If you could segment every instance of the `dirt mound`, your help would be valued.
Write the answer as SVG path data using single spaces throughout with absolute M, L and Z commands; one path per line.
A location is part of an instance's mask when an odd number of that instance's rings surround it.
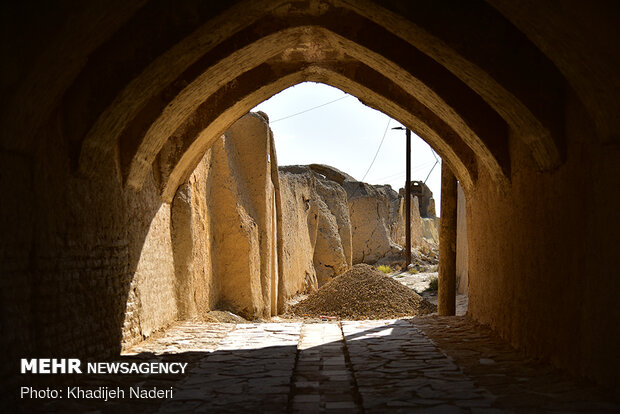
M 303 301 L 290 308 L 289 313 L 298 316 L 306 316 L 317 317 L 322 315 L 339 317 L 345 319 L 387 319 L 405 316 L 410 316 L 428 314 L 436 311 L 436 306 L 432 304 L 408 288 L 366 264 L 358 264 L 348 271 L 333 279 Z

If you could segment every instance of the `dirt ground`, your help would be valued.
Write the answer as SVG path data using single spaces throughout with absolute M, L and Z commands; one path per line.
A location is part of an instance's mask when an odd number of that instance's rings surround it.
M 415 291 L 430 302 L 437 305 L 437 292 L 428 291 L 430 279 L 438 277 L 438 272 L 426 272 L 414 274 L 410 274 L 406 272 L 397 272 L 389 275 L 390 277 Z M 468 305 L 468 296 L 463 294 L 457 294 L 456 303 L 456 316 L 463 316 L 467 313 Z

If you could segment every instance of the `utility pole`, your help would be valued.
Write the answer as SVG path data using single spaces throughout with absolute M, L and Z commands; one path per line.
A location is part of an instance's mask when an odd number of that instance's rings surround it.
M 394 129 L 406 131 L 406 172 L 405 195 L 405 258 L 406 262 L 405 266 L 408 267 L 411 263 L 411 190 L 410 186 L 411 176 L 411 130 L 403 127 L 395 127 Z

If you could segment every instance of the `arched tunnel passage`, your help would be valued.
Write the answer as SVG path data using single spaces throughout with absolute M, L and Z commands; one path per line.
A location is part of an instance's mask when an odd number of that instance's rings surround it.
M 102 357 L 118 354 L 125 306 L 142 294 L 129 288 L 148 240 L 163 255 L 173 254 L 169 236 L 149 237 L 153 227 L 165 224 L 171 214 L 163 207 L 198 164 L 204 151 L 233 121 L 267 96 L 303 80 L 321 81 L 348 91 L 417 131 L 448 160 L 466 190 L 468 224 L 470 317 L 491 326 L 503 338 L 526 353 L 613 387 L 618 366 L 615 355 L 620 317 L 614 294 L 618 193 L 610 191 L 618 180 L 617 122 L 618 102 L 613 91 L 618 82 L 618 58 L 602 44 L 618 43 L 617 6 L 609 3 L 572 4 L 556 14 L 553 7 L 533 2 L 519 9 L 500 1 L 448 2 L 300 1 L 174 2 L 165 0 L 107 4 L 105 10 L 96 4 L 41 6 L 41 17 L 17 3 L 3 5 L 7 64 L 3 69 L 1 124 L 5 131 L 0 149 L 6 171 L 0 178 L 5 195 L 2 211 L 2 282 L 6 350 L 11 361 L 24 353 Z M 575 187 L 585 189 L 583 197 L 575 197 Z M 154 260 L 153 269 L 167 264 Z M 271 80 L 251 78 L 271 74 Z M 213 120 L 201 125 L 201 115 Z M 154 307 L 167 308 L 155 298 Z M 8 366 L 2 377 L 11 377 Z

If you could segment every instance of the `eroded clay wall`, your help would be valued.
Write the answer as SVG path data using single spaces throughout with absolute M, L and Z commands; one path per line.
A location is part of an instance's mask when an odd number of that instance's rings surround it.
M 456 253 L 456 275 L 457 293 L 462 294 L 467 294 L 468 290 L 468 255 L 467 232 L 466 209 L 466 202 L 464 193 L 462 188 L 459 183 L 458 187 L 457 210 L 457 230 Z
M 338 183 L 321 177 L 314 172 L 307 166 L 287 166 L 280 169 L 280 180 L 282 205 L 283 251 L 283 293 L 284 299 L 304 291 L 311 291 L 321 286 L 332 278 L 348 270 L 352 265 L 352 232 L 346 192 Z
M 314 264 L 314 249 L 318 228 L 318 206 L 313 198 L 314 192 L 313 188 L 315 184 L 312 176 L 308 174 L 299 174 L 280 171 L 280 190 L 282 205 L 282 244 L 283 248 L 282 261 L 282 273 L 287 276 L 282 278 L 280 285 L 280 293 L 282 298 L 291 297 L 298 293 L 316 290 L 318 286 Z
M 386 194 L 365 183 L 345 183 L 345 188 L 347 192 L 352 231 L 352 249 L 353 263 L 374 263 L 381 258 L 395 250 L 391 235 L 393 227 L 397 220 L 392 211 L 390 203 Z
M 278 269 L 277 263 L 277 224 L 275 184 L 272 177 L 271 154 L 272 138 L 266 120 L 258 113 L 250 113 L 239 120 L 221 137 L 213 145 L 210 165 L 212 169 L 207 180 L 209 208 L 212 219 L 213 238 L 212 249 L 213 273 L 219 287 L 218 306 L 229 309 L 249 318 L 271 316 L 277 306 Z
M 608 384 L 614 384 L 620 366 L 617 351 L 620 340 L 620 308 L 616 294 L 608 294 L 619 291 L 618 264 L 618 235 L 608 229 L 619 229 L 617 168 L 620 163 L 620 147 L 603 146 L 593 138 L 594 127 L 573 95 L 568 95 L 566 110 L 566 162 L 553 172 L 539 173 L 525 145 L 516 137 L 511 137 L 511 154 L 513 169 L 511 187 L 504 193 L 495 190 L 488 175 L 482 169 L 477 188 L 468 196 L 467 223 L 469 246 L 469 312 L 476 320 L 490 325 L 516 346 L 534 355 L 547 357 L 565 369 L 590 376 Z M 584 170 L 583 165 L 593 166 Z
M 425 232 L 425 228 L 427 228 L 427 232 L 432 238 L 433 234 L 432 226 L 434 225 L 434 219 L 422 219 L 420 213 L 418 197 L 412 195 L 411 198 L 410 224 L 411 238 L 411 243 L 412 247 L 419 247 L 424 244 Z M 405 246 L 405 231 L 406 227 L 405 218 L 405 199 L 400 197 L 399 202 L 398 219 L 395 226 L 394 237 L 394 241 L 401 246 Z M 431 224 L 424 224 L 424 220 Z
M 345 272 L 352 266 L 352 230 L 346 193 L 340 185 L 332 181 L 320 179 L 316 181 L 317 203 L 319 208 L 318 213 L 318 226 L 316 242 L 314 250 L 314 265 L 317 275 L 318 287 L 328 282 L 332 278 Z
M 178 308 L 178 318 L 187 319 L 201 316 L 213 308 L 217 300 L 218 286 L 212 275 L 212 256 L 211 247 L 212 235 L 211 224 L 212 220 L 208 206 L 207 184 L 210 168 L 211 151 L 209 149 L 189 178 L 187 183 L 179 187 L 172 203 L 172 230 L 174 261 L 176 280 L 176 293 Z

